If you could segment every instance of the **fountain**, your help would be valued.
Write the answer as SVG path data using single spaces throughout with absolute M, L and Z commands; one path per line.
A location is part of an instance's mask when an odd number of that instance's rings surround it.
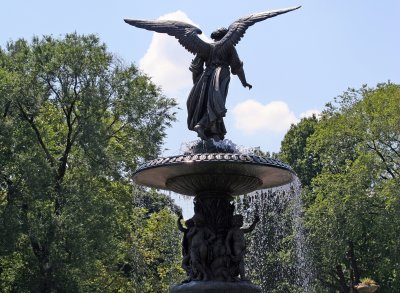
M 286 185 L 274 188 L 258 190 L 235 199 L 235 212 L 243 215 L 247 222 L 251 223 L 255 215 L 260 215 L 260 220 L 250 237 L 247 237 L 247 251 L 246 255 L 247 273 L 256 280 L 263 292 L 292 292 L 305 293 L 312 292 L 313 268 L 306 242 L 305 233 L 302 220 L 301 186 L 299 181 L 296 177 L 292 182 Z
M 258 22 L 300 8 L 296 7 L 253 14 L 239 19 L 231 24 L 228 29 L 220 28 L 211 34 L 214 43 L 208 43 L 199 38 L 200 29 L 192 25 L 178 21 L 160 20 L 155 21 L 127 19 L 128 24 L 149 30 L 174 36 L 187 50 L 196 55 L 190 67 L 192 72 L 194 85 L 188 97 L 188 128 L 197 133 L 201 140 L 192 144 L 188 151 L 181 155 L 160 158 L 142 163 L 136 171 L 133 178 L 136 183 L 150 187 L 167 190 L 194 197 L 194 216 L 183 224 L 179 218 L 178 227 L 183 233 L 182 249 L 183 255 L 182 267 L 187 273 L 187 280 L 170 288 L 170 293 L 184 292 L 189 293 L 211 292 L 248 293 L 262 292 L 260 288 L 249 281 L 244 268 L 244 257 L 246 250 L 244 234 L 253 231 L 259 219 L 257 215 L 249 227 L 243 228 L 243 215 L 234 214 L 235 207 L 233 203 L 234 197 L 257 190 L 275 187 L 290 183 L 296 176 L 289 166 L 277 160 L 240 152 L 236 146 L 225 138 L 226 131 L 223 119 L 226 113 L 225 104 L 231 73 L 237 76 L 244 87 L 253 88 L 246 80 L 243 67 L 234 46 L 239 42 L 248 28 Z

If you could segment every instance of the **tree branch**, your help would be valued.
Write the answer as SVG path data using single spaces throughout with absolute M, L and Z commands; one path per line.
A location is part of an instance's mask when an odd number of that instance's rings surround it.
M 39 130 L 34 122 L 34 121 L 33 117 L 29 117 L 20 102 L 17 102 L 18 107 L 23 117 L 30 125 L 34 131 L 37 138 L 38 142 L 40 145 L 45 154 L 46 158 L 49 162 L 52 167 L 56 166 L 55 165 L 55 161 L 53 157 L 52 157 L 43 140 Z
M 107 140 L 111 138 L 116 136 L 115 135 L 128 125 L 130 123 L 126 123 L 124 124 L 116 130 L 106 137 L 106 141 Z M 111 125 L 110 126 L 111 128 Z
M 378 150 L 376 146 L 375 141 L 372 141 L 373 145 L 373 147 L 371 147 L 368 143 L 367 145 L 369 148 L 375 151 L 382 161 L 384 163 L 386 171 L 393 177 L 391 178 L 396 178 L 395 174 L 393 172 L 387 163 L 386 159 L 385 158 L 382 153 Z
M 6 118 L 8 114 L 9 108 L 10 110 L 11 102 L 12 101 L 7 101 L 5 107 L 4 113 L 3 114 L 3 118 Z
M 51 84 L 51 83 L 49 79 L 45 79 L 46 82 L 50 89 L 55 95 L 60 103 L 61 103 L 61 96 L 60 95 L 54 88 Z M 63 105 L 61 104 L 61 107 L 65 115 L 67 115 L 67 111 Z
M 62 156 L 60 159 L 60 163 L 56 180 L 58 185 L 60 185 L 65 175 L 67 167 L 68 159 L 68 157 L 70 153 L 76 137 L 78 135 L 73 134 L 74 129 L 73 126 L 76 120 L 75 117 L 71 122 L 71 118 L 75 104 L 75 99 L 71 104 L 66 113 L 66 118 L 68 129 L 67 137 L 64 151 Z

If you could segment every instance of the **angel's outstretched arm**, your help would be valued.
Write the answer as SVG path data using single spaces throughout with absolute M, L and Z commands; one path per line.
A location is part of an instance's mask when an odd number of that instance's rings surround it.
M 237 75 L 239 79 L 244 87 L 248 87 L 250 90 L 252 87 L 252 85 L 251 85 L 247 82 L 243 68 L 243 63 L 239 58 L 236 50 L 233 46 L 231 54 L 231 70 L 232 74 Z
M 239 70 L 235 73 L 232 74 L 236 74 L 241 82 L 243 86 L 244 87 L 248 87 L 250 90 L 252 87 L 252 85 L 248 83 L 247 83 L 245 75 L 243 68 L 242 66 Z

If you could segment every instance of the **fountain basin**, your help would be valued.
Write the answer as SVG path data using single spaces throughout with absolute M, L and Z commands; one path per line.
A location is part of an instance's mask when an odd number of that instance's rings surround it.
M 200 154 L 183 155 L 160 158 L 146 162 L 140 165 L 135 173 L 133 178 L 136 183 L 150 187 L 173 191 L 185 195 L 194 196 L 205 192 L 209 192 L 234 195 L 239 195 L 251 192 L 255 190 L 280 186 L 290 183 L 293 179 L 295 175 L 294 171 L 287 165 L 277 160 L 254 155 L 227 153 L 204 153 Z

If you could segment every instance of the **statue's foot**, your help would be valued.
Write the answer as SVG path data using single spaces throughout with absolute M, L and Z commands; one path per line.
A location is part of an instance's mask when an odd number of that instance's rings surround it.
M 205 136 L 204 128 L 200 125 L 196 125 L 194 128 L 194 129 L 197 133 L 199 137 L 203 140 L 207 140 L 208 139 L 206 135 Z
M 221 137 L 217 135 L 213 135 L 213 137 L 211 137 L 215 140 L 214 141 L 218 142 L 224 139 L 221 139 Z

